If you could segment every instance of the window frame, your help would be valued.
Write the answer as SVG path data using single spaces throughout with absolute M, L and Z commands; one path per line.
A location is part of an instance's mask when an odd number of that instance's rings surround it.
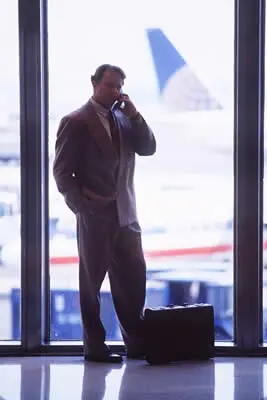
M 263 184 L 264 162 L 264 93 L 265 33 L 265 0 L 235 0 L 234 109 L 234 127 L 233 131 L 234 151 L 234 223 L 234 343 L 217 342 L 216 355 L 267 355 L 267 347 L 263 342 L 262 324 L 263 264 Z M 50 318 L 49 251 L 49 230 L 48 217 L 49 213 L 48 156 L 48 63 L 47 0 L 18 0 L 19 19 L 20 112 L 21 164 L 21 342 L 0 342 L 0 355 L 34 355 L 43 354 L 66 355 L 82 355 L 82 342 L 49 342 Z M 122 342 L 115 342 L 110 344 L 114 351 L 123 351 L 124 347 Z

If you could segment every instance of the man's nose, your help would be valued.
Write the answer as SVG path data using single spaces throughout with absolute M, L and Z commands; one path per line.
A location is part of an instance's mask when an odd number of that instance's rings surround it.
M 115 98 L 118 98 L 120 95 L 120 90 L 116 88 L 113 88 L 113 94 Z

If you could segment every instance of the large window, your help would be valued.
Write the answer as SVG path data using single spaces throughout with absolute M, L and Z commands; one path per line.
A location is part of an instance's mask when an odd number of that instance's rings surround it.
M 123 91 L 128 93 L 154 131 L 158 144 L 157 154 L 153 157 L 138 157 L 136 170 L 136 188 L 139 218 L 143 232 L 143 245 L 147 263 L 147 306 L 203 302 L 210 302 L 215 306 L 216 340 L 232 340 L 233 330 L 233 259 L 232 255 L 233 233 L 233 109 L 234 3 L 211 2 L 194 0 L 168 2 L 168 8 L 165 2 L 135 2 L 130 19 L 120 1 L 113 3 L 106 1 L 100 5 L 83 0 L 74 3 L 65 0 L 63 13 L 61 1 L 50 1 L 48 10 L 49 52 L 49 78 L 50 106 L 49 137 L 52 162 L 56 131 L 60 120 L 65 114 L 76 109 L 87 101 L 92 94 L 90 76 L 99 64 L 108 62 L 121 66 L 126 72 L 127 77 Z M 50 263 L 51 295 L 51 339 L 75 340 L 82 339 L 79 311 L 78 288 L 78 266 L 75 219 L 56 190 L 52 174 L 50 174 Z M 121 336 L 114 313 L 107 277 L 102 288 L 102 315 L 108 339 L 119 340 Z
M 0 51 L 1 55 L 0 72 L 0 313 L 1 317 L 0 332 L 0 340 L 20 340 L 20 334 L 20 219 L 20 130 L 19 107 L 19 61 L 18 38 L 18 22 L 17 1 L 12 1 L 1 4 L 0 23 Z
M 52 174 L 56 133 L 62 117 L 87 102 L 92 93 L 90 76 L 101 63 L 117 64 L 125 70 L 127 77 L 123 91 L 128 93 L 155 133 L 158 145 L 154 157 L 137 157 L 135 181 L 138 215 L 142 229 L 143 245 L 147 266 L 147 306 L 203 302 L 213 303 L 215 313 L 215 335 L 220 352 L 242 351 L 252 353 L 267 351 L 261 342 L 266 340 L 265 235 L 265 211 L 262 218 L 263 148 L 263 117 L 262 113 L 264 65 L 264 0 L 183 0 L 116 2 L 61 1 L 11 0 L 1 4 L 0 25 L 0 246 L 0 354 L 24 352 L 31 354 L 53 351 L 78 353 L 82 351 L 82 335 L 79 305 L 78 270 L 75 218 L 58 192 Z M 107 339 L 116 342 L 116 350 L 120 348 L 121 335 L 111 299 L 109 281 L 107 276 L 101 289 L 101 314 L 107 333 Z

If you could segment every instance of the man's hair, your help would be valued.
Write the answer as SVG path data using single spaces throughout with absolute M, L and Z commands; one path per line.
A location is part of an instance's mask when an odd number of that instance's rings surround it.
M 112 71 L 116 72 L 120 74 L 122 79 L 124 80 L 126 78 L 126 74 L 125 73 L 120 67 L 109 64 L 103 64 L 97 68 L 94 74 L 94 75 L 91 76 L 91 81 L 96 83 L 100 83 L 106 71 Z

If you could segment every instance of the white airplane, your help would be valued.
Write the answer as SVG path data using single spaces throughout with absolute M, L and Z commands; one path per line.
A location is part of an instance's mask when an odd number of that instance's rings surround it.
M 163 30 L 159 28 L 147 29 L 147 35 L 155 70 L 159 92 L 162 101 L 157 113 L 151 108 L 151 119 L 160 122 L 174 132 L 171 137 L 179 155 L 179 146 L 184 153 L 183 145 L 187 141 L 189 145 L 188 154 L 191 162 L 190 152 L 194 156 L 198 153 L 197 159 L 201 162 L 209 155 L 208 162 L 211 168 L 217 164 L 215 159 L 221 155 L 232 170 L 233 138 L 233 77 L 231 76 L 227 79 L 223 77 L 225 85 L 220 93 L 216 83 L 213 78 L 213 85 L 207 86 L 200 75 L 196 73 L 194 68 L 185 59 L 175 46 L 169 39 Z M 223 78 L 218 65 L 217 76 L 217 81 Z M 229 95 L 227 99 L 225 92 Z M 231 64 L 231 59 L 227 61 Z

